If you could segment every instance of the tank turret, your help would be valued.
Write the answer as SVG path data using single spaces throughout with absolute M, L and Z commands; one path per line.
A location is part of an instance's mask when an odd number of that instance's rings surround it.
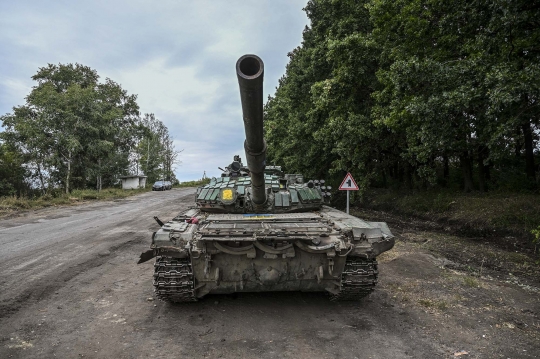
M 224 213 L 256 213 L 260 214 L 269 213 L 302 212 L 320 209 L 323 204 L 329 203 L 330 193 L 319 187 L 313 185 L 314 181 L 306 182 L 301 174 L 284 174 L 279 166 L 266 166 L 266 144 L 264 140 L 263 121 L 263 87 L 264 63 L 258 56 L 248 54 L 239 58 L 236 64 L 236 73 L 239 85 L 245 133 L 245 139 L 244 144 L 247 166 L 243 165 L 239 156 L 235 156 L 234 161 L 224 169 L 218 168 L 223 171 L 220 178 L 214 178 L 205 186 L 198 188 L 195 201 L 198 208 L 205 212 Z

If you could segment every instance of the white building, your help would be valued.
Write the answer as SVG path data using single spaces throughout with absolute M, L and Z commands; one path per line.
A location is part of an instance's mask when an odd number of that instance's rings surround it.
M 121 176 L 120 178 L 122 182 L 122 189 L 127 190 L 125 189 L 130 189 L 145 188 L 146 184 L 146 180 L 147 176 L 135 175 L 131 175 L 129 176 Z

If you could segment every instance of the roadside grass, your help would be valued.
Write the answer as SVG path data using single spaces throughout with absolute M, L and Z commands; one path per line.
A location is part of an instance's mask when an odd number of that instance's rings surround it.
M 74 190 L 68 194 L 63 193 L 47 194 L 36 198 L 18 197 L 13 196 L 9 197 L 0 197 L 0 217 L 16 212 L 26 210 L 37 209 L 47 207 L 63 205 L 73 205 L 84 201 L 99 200 L 108 200 L 119 199 L 146 192 L 151 190 L 151 187 L 143 189 L 123 190 L 119 188 L 107 188 L 99 191 L 91 189 L 79 190 Z
M 442 300 L 425 299 L 421 299 L 417 302 L 421 305 L 427 308 L 433 308 L 441 311 L 446 309 L 448 308 L 448 304 L 446 301 Z
M 465 286 L 473 288 L 475 288 L 479 286 L 479 284 L 478 280 L 471 276 L 467 276 L 469 275 L 463 277 L 463 281 L 465 285 Z
M 494 286 L 489 283 L 489 276 L 477 276 L 477 272 L 471 273 L 464 267 L 455 267 L 451 262 L 445 261 L 444 257 L 432 256 L 434 253 L 425 243 L 409 242 L 398 240 L 394 248 L 380 256 L 382 269 L 388 263 L 402 257 L 405 262 L 410 258 L 424 258 L 427 267 L 440 269 L 438 275 L 433 272 L 423 279 L 412 277 L 392 276 L 388 279 L 383 277 L 380 284 L 382 289 L 387 290 L 393 300 L 403 307 L 414 306 L 421 308 L 425 311 L 437 315 L 450 312 L 462 307 L 488 291 L 493 290 Z M 392 256 L 388 256 L 389 252 L 395 252 Z M 421 254 L 430 254 L 427 258 Z
M 529 193 L 503 193 L 499 192 L 487 193 L 467 193 L 431 190 L 405 193 L 400 191 L 380 189 L 372 189 L 366 194 L 365 201 L 359 206 L 377 210 L 382 210 L 398 214 L 450 224 L 457 224 L 465 232 L 475 235 L 484 235 L 495 232 L 516 234 L 528 238 L 531 242 L 533 238 L 531 232 L 540 225 L 540 195 Z
M 210 178 L 208 178 L 204 179 L 191 181 L 182 182 L 174 186 L 175 188 L 192 187 L 196 187 L 205 185 L 209 183 L 210 182 Z
M 430 254 L 426 262 L 440 269 L 439 275 L 424 279 L 410 278 L 403 279 L 392 277 L 388 283 L 382 277 L 381 284 L 382 288 L 386 288 L 396 302 L 404 306 L 409 305 L 415 305 L 431 313 L 443 313 L 465 305 L 470 306 L 470 302 L 476 302 L 478 296 L 492 291 L 496 291 L 497 283 L 511 283 L 532 291 L 538 291 L 537 283 L 540 276 L 540 266 L 535 262 L 535 258 L 522 253 L 507 250 L 491 245 L 488 239 L 480 242 L 476 239 L 467 238 L 446 233 L 417 230 L 413 224 L 409 227 L 393 228 L 396 236 L 396 242 L 393 249 L 380 255 L 377 259 L 382 269 L 393 261 L 403 257 L 406 262 L 408 257 L 415 258 L 420 254 Z
M 519 244 L 518 238 L 508 236 L 504 238 L 509 242 L 508 247 L 494 246 L 491 237 L 470 237 L 453 234 L 453 231 L 439 230 L 422 230 L 422 224 L 403 216 L 399 216 L 399 222 L 395 216 L 386 219 L 383 213 L 366 209 L 353 209 L 350 213 L 363 219 L 386 221 L 390 219 L 395 222 L 390 225 L 397 240 L 393 251 L 386 252 L 379 256 L 378 260 L 383 262 L 392 260 L 404 253 L 408 253 L 412 250 L 427 250 L 437 256 L 441 256 L 460 265 L 460 270 L 466 271 L 473 276 L 481 276 L 484 269 L 488 269 L 525 275 L 529 277 L 540 277 L 540 268 L 537 254 L 522 252 L 518 246 L 514 247 L 513 243 Z
M 397 236 L 413 248 L 417 248 L 421 250 L 427 250 L 437 256 L 441 256 L 456 263 L 461 271 L 467 272 L 472 279 L 463 279 L 463 283 L 470 287 L 475 287 L 473 277 L 483 276 L 483 271 L 487 269 L 513 273 L 533 278 L 540 278 L 540 268 L 536 262 L 536 258 L 519 252 L 505 250 L 491 245 L 488 239 L 482 242 L 472 239 L 441 233 L 417 231 L 408 231 Z

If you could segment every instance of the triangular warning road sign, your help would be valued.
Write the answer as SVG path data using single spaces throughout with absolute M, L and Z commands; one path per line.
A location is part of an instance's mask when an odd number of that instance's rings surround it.
M 359 189 L 351 174 L 349 173 L 347 173 L 347 174 L 339 188 L 339 190 L 359 190 Z

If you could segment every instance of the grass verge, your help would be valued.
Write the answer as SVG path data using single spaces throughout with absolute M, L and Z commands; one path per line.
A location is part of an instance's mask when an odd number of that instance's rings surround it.
M 199 180 L 182 182 L 177 185 L 175 185 L 175 188 L 192 187 L 196 187 L 205 185 L 209 183 L 210 182 L 210 178 L 206 178 L 208 179 L 203 179 Z
M 427 191 L 408 193 L 389 190 L 376 189 L 370 191 L 361 207 L 378 210 L 424 219 L 458 227 L 463 234 L 478 236 L 493 235 L 494 231 L 503 235 L 516 235 L 525 237 L 532 242 L 533 238 L 531 231 L 540 226 L 540 195 L 536 194 L 514 193 L 463 193 L 436 191 Z
M 117 188 L 107 188 L 100 191 L 90 189 L 80 190 L 74 190 L 69 194 L 59 193 L 55 195 L 47 194 L 43 196 L 35 198 L 17 197 L 0 197 L 0 217 L 2 217 L 19 211 L 37 209 L 47 207 L 62 205 L 71 205 L 92 200 L 106 200 L 119 199 L 146 192 L 151 190 L 151 187 L 143 189 L 125 190 Z

